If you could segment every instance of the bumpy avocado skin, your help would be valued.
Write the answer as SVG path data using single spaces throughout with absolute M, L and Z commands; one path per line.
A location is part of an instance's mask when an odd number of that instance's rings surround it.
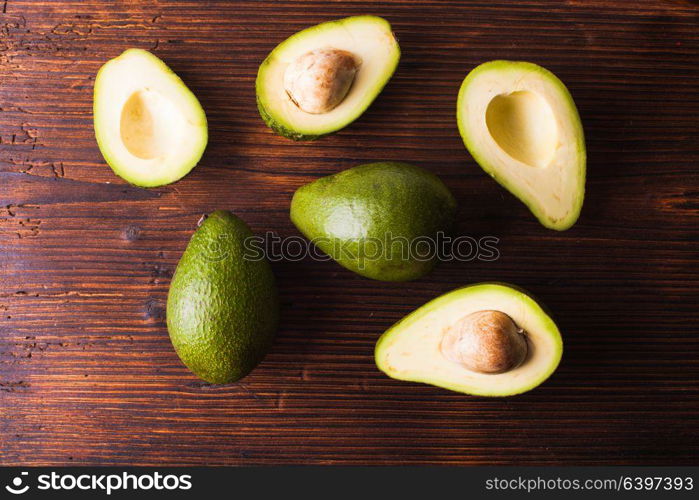
M 193 235 L 176 269 L 169 291 L 167 306 L 167 326 L 173 346 L 183 363 L 196 375 L 210 383 L 223 384 L 237 381 L 249 373 L 264 357 L 272 345 L 278 325 L 279 305 L 274 276 L 268 261 L 263 257 L 246 251 L 244 240 L 253 234 L 243 221 L 228 211 L 216 211 L 209 215 Z
M 366 277 L 383 281 L 404 281 L 416 279 L 425 275 L 433 268 L 437 259 L 434 253 L 428 258 L 418 255 L 420 247 L 424 251 L 427 247 L 417 241 L 436 240 L 438 232 L 448 232 L 452 225 L 456 209 L 456 201 L 451 193 L 437 176 L 419 167 L 402 162 L 379 162 L 359 166 L 315 181 L 298 189 L 294 195 L 291 205 L 291 219 L 298 229 L 324 252 L 344 267 Z M 412 249 L 406 254 L 405 248 Z

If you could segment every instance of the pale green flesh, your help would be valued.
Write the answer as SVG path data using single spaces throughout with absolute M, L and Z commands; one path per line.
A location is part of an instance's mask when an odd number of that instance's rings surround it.
M 178 76 L 169 69 L 160 59 L 146 51 L 138 49 L 130 49 L 103 65 L 96 78 L 94 92 L 94 125 L 97 142 L 105 159 L 116 174 L 133 184 L 145 187 L 159 186 L 173 182 L 183 177 L 197 164 L 206 146 L 208 138 L 206 117 L 200 103 Z
M 461 87 L 457 104 L 457 121 L 461 135 L 468 150 L 480 166 L 498 182 L 525 203 L 544 226 L 563 231 L 573 225 L 579 216 L 584 196 L 586 157 L 583 129 L 573 100 L 563 83 L 549 71 L 532 63 L 504 61 L 492 61 L 478 66 L 466 78 Z
M 539 385 L 553 373 L 558 365 L 562 354 L 562 339 L 554 322 L 530 296 L 516 288 L 501 283 L 487 283 L 469 286 L 455 290 L 433 300 L 407 316 L 384 333 L 377 343 L 375 353 L 376 365 L 387 375 L 396 379 L 425 383 L 468 394 L 487 396 L 506 396 L 525 392 Z M 484 374 L 468 370 L 459 364 L 449 360 L 441 353 L 440 346 L 445 330 L 462 318 L 474 312 L 484 310 L 496 310 L 505 313 L 521 328 L 526 331 L 529 354 L 520 366 L 502 374 Z
M 270 126 L 284 135 L 298 139 L 313 138 L 334 132 L 346 126 L 360 116 L 377 96 L 393 74 L 400 58 L 399 46 L 392 33 L 390 24 L 382 18 L 371 16 L 355 16 L 313 26 L 295 34 L 277 46 L 260 66 L 256 82 L 257 99 L 263 116 Z M 348 51 L 358 57 L 361 63 L 348 93 L 338 106 L 326 113 L 312 114 L 300 110 L 287 94 L 283 85 L 284 72 L 290 63 L 304 53 L 321 48 L 331 48 Z

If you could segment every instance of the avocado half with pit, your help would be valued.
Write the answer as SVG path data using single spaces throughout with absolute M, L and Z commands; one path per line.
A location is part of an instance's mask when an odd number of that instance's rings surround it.
M 368 15 L 350 17 L 313 26 L 297 33 L 278 45 L 260 65 L 256 82 L 256 90 L 258 109 L 266 124 L 280 135 L 296 140 L 311 140 L 340 130 L 361 116 L 385 86 L 396 69 L 400 56 L 400 50 L 389 23 L 383 18 Z
M 147 51 L 139 49 L 129 49 L 102 66 L 95 79 L 93 111 L 95 135 L 100 150 L 105 160 L 116 174 L 132 184 L 144 187 L 155 187 L 175 182 L 191 171 L 200 159 L 207 144 L 208 133 L 206 116 L 198 100 L 177 75 L 161 60 Z
M 470 72 L 461 85 L 457 105 L 457 120 L 460 133 L 467 148 L 478 164 L 499 183 L 522 201 L 545 227 L 564 231 L 574 224 L 578 218 L 583 204 L 586 166 L 586 151 L 583 130 L 576 106 L 566 87 L 554 74 L 542 67 L 532 63 L 499 60 L 482 64 Z
M 557 369 L 562 353 L 562 339 L 556 324 L 536 301 L 525 290 L 503 283 L 482 283 L 464 287 L 440 296 L 408 315 L 384 333 L 376 344 L 375 357 L 378 368 L 392 378 L 429 384 L 462 393 L 484 396 L 510 396 L 530 390 L 544 382 Z

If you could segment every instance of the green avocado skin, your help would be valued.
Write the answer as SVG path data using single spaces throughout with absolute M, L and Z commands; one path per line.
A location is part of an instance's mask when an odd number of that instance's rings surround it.
M 262 118 L 266 125 L 280 135 L 289 139 L 296 141 L 314 141 L 332 133 L 316 135 L 301 134 L 290 129 L 277 122 L 266 110 L 259 97 L 256 98 L 258 110 Z M 263 64 L 267 64 L 266 60 Z
M 208 216 L 193 235 L 175 271 L 169 292 L 167 304 L 167 325 L 171 341 L 182 362 L 196 375 L 209 383 L 222 384 L 234 382 L 248 374 L 264 358 L 271 346 L 277 330 L 279 314 L 279 301 L 273 273 L 267 259 L 246 250 L 245 239 L 254 235 L 243 221 L 228 211 L 215 211 Z
M 451 193 L 438 177 L 422 168 L 402 162 L 377 162 L 356 167 L 317 180 L 298 189 L 294 194 L 291 205 L 291 219 L 302 234 L 314 242 L 317 247 L 344 267 L 366 277 L 383 281 L 406 281 L 422 277 L 434 267 L 436 260 L 435 252 L 425 258 L 426 243 L 416 243 L 429 237 L 434 242 L 438 232 L 448 232 L 452 225 L 456 209 L 456 201 Z

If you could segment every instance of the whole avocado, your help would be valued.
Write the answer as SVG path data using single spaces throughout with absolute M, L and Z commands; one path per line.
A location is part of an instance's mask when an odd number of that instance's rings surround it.
M 267 260 L 246 250 L 245 240 L 253 235 L 248 225 L 229 211 L 215 211 L 205 218 L 191 239 L 174 273 L 167 300 L 167 325 L 171 341 L 182 362 L 196 375 L 210 383 L 222 384 L 234 382 L 244 377 L 260 363 L 271 346 L 278 326 L 279 304 L 274 276 Z
M 404 281 L 418 278 L 428 273 L 437 261 L 437 235 L 448 231 L 453 223 L 456 207 L 454 196 L 437 176 L 422 168 L 403 162 L 376 162 L 355 167 L 317 180 L 298 189 L 292 199 L 290 217 L 297 228 L 318 247 L 344 267 L 368 278 L 385 281 Z

